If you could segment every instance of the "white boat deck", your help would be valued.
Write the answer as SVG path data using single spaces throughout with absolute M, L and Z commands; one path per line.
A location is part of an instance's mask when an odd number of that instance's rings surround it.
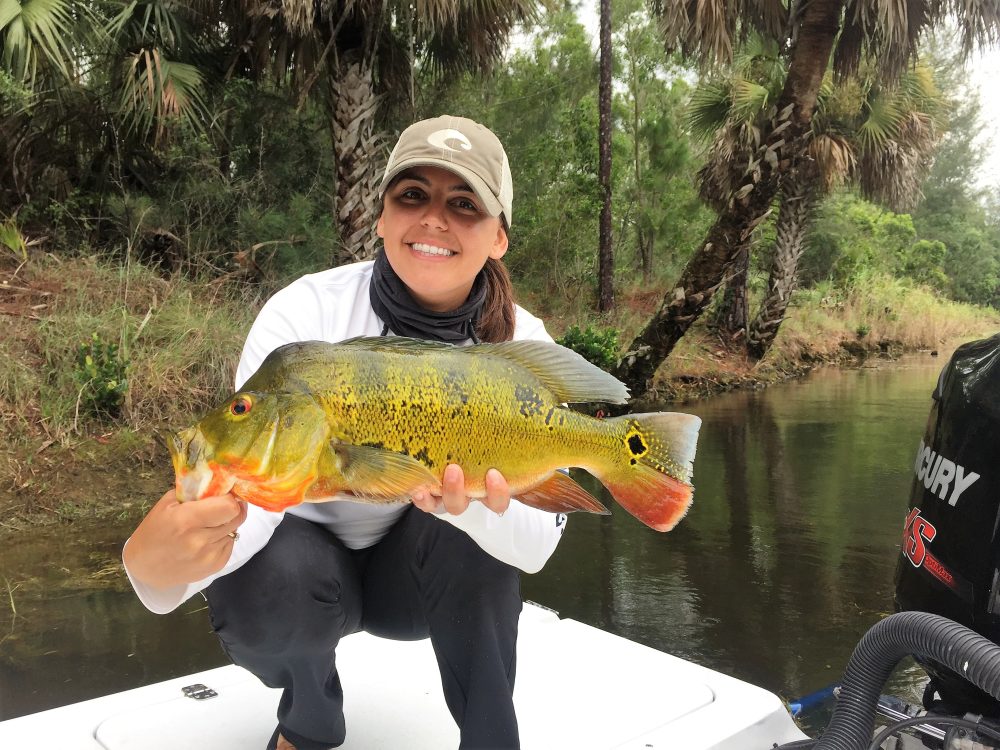
M 681 748 L 688 750 L 764 750 L 777 743 L 806 738 L 795 726 L 780 699 L 765 690 L 526 603 L 521 619 L 515 699 L 523 750 L 555 750 Z M 196 746 L 221 750 L 263 750 L 273 730 L 280 691 L 267 688 L 249 673 L 233 665 L 1 722 L 0 748 L 36 748 L 66 750 L 174 750 Z M 428 640 L 409 642 L 389 641 L 361 633 L 346 638 L 338 649 L 338 664 L 345 693 L 346 750 L 443 750 L 458 746 L 458 731 L 444 703 L 436 663 Z M 200 682 L 219 694 L 202 701 L 184 696 L 181 688 Z

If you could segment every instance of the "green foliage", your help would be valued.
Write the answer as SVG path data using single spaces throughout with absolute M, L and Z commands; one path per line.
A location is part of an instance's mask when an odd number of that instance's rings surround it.
M 801 277 L 806 285 L 828 278 L 838 285 L 850 287 L 864 276 L 873 273 L 888 273 L 943 291 L 949 286 L 944 267 L 949 251 L 942 242 L 918 237 L 913 219 L 907 214 L 897 214 L 880 208 L 851 192 L 841 190 L 826 201 L 820 210 L 800 266 Z
M 920 239 L 910 245 L 902 256 L 899 269 L 901 273 L 917 282 L 921 283 L 943 292 L 947 290 L 949 281 L 944 269 L 944 264 L 948 251 L 944 243 L 937 240 Z
M 6 252 L 12 253 L 17 258 L 23 262 L 27 260 L 27 243 L 22 234 L 14 217 L 12 217 L 0 222 L 0 258 Z
M 116 344 L 104 342 L 95 331 L 88 341 L 79 344 L 76 354 L 74 377 L 80 389 L 78 399 L 81 408 L 94 414 L 114 418 L 120 414 L 125 395 L 128 389 L 128 362 L 122 357 Z
M 592 363 L 605 370 L 609 371 L 618 364 L 619 352 L 619 332 L 613 328 L 596 329 L 590 324 L 583 330 L 577 325 L 572 325 L 565 332 L 563 336 L 557 339 L 558 343 L 577 352 Z

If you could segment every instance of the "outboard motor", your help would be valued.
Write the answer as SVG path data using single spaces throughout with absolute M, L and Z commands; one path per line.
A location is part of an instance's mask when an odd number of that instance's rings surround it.
M 903 530 L 901 555 L 896 572 L 895 604 L 898 611 L 915 610 L 937 614 L 964 625 L 993 642 L 1000 643 L 1000 441 L 1000 334 L 959 347 L 943 370 L 935 390 L 926 431 L 916 455 L 910 503 Z M 917 657 L 932 679 L 924 698 L 925 708 L 961 715 L 970 712 L 1000 718 L 1000 703 L 939 663 Z

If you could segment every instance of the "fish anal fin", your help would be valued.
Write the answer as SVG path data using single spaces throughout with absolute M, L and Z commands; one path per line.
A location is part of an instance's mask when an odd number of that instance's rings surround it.
M 608 515 L 609 511 L 603 504 L 566 474 L 557 471 L 540 484 L 530 489 L 517 492 L 516 496 L 519 501 L 528 506 L 547 511 L 565 513 L 579 511 Z
M 340 469 L 345 481 L 344 489 L 360 497 L 387 500 L 395 500 L 410 493 L 419 487 L 439 485 L 439 480 L 423 463 L 407 455 L 375 447 L 344 444 L 335 444 L 333 448 L 340 462 Z

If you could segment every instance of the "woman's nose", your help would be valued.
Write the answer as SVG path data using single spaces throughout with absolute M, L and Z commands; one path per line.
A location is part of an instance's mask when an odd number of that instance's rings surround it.
M 437 229 L 447 229 L 447 222 L 445 212 L 445 207 L 434 202 L 428 202 L 421 218 L 421 222 L 425 227 Z

